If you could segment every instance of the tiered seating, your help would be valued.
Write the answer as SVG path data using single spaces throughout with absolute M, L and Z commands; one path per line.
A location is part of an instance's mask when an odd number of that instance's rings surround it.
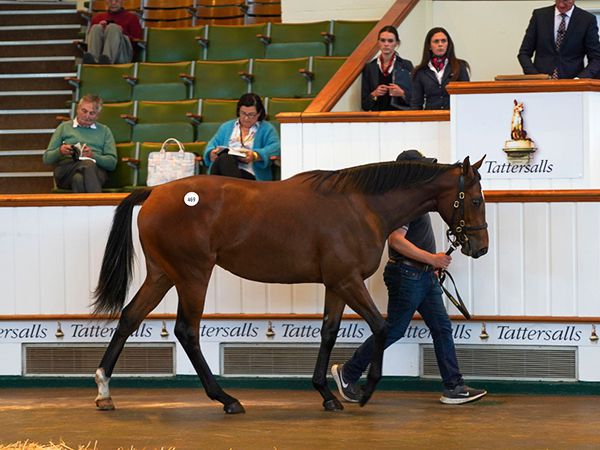
M 145 33 L 146 49 L 144 53 L 144 60 L 147 62 L 171 62 L 192 61 L 202 59 L 203 48 L 198 44 L 197 39 L 203 37 L 203 27 L 189 27 L 187 28 L 146 28 Z
M 308 70 L 300 71 L 306 76 L 309 81 L 309 94 L 313 96 L 319 93 L 324 86 L 337 71 L 345 61 L 346 57 L 315 57 L 310 59 Z
M 267 32 L 267 25 L 263 24 L 256 25 L 238 26 L 216 25 L 208 25 L 203 28 L 203 34 L 199 42 L 204 49 L 203 55 L 203 59 L 208 60 L 229 60 L 249 58 L 264 58 L 265 52 L 265 47 L 262 41 L 256 36 L 263 35 Z
M 165 102 L 156 102 L 138 101 L 134 102 L 133 115 L 126 117 L 127 121 L 132 127 L 132 134 L 131 139 L 135 142 L 162 142 L 170 137 L 175 137 L 181 141 L 186 142 L 191 142 L 195 140 L 195 132 L 194 125 L 191 120 L 192 116 L 199 114 L 199 104 L 198 100 L 183 100 L 185 101 Z
M 200 113 L 198 118 L 197 116 L 196 140 L 201 141 L 209 141 L 223 122 L 230 120 L 236 116 L 236 112 L 237 100 L 231 100 L 207 99 L 200 102 Z
M 195 25 L 195 9 L 193 0 L 144 0 L 142 16 L 144 26 L 149 28 L 160 27 L 190 27 Z
M 192 75 L 193 62 L 182 62 L 178 63 L 136 63 L 134 67 L 133 76 L 126 79 L 133 85 L 132 100 L 153 100 L 157 101 L 182 100 L 189 98 L 189 89 L 184 79 L 180 75 Z
M 127 101 L 131 100 L 132 90 L 132 85 L 124 78 L 133 76 L 134 63 L 129 64 L 101 65 L 78 65 L 76 77 L 70 77 L 66 78 L 75 89 L 75 101 L 87 94 L 100 94 L 105 102 L 114 102 Z
M 377 21 L 357 21 L 335 20 L 331 22 L 330 29 L 328 33 L 323 34 L 329 45 L 328 55 L 333 56 L 349 56 L 371 30 L 377 23 Z
M 250 91 L 250 84 L 240 76 L 240 72 L 248 73 L 250 69 L 250 60 L 246 59 L 235 61 L 195 61 L 192 76 L 183 76 L 191 85 L 191 98 L 206 98 L 237 99 L 243 94 Z
M 328 57 L 330 53 L 345 53 L 346 46 L 336 44 L 351 38 L 343 34 L 352 24 L 328 21 L 305 24 L 208 25 L 176 28 L 148 28 L 145 32 L 145 51 L 142 55 L 143 62 L 119 65 L 78 65 L 77 76 L 69 80 L 76 88 L 75 99 L 87 93 L 98 93 L 106 100 L 100 120 L 111 128 L 118 144 L 120 160 L 117 171 L 112 174 L 107 189 L 130 189 L 145 185 L 148 152 L 158 150 L 165 139 L 174 137 L 185 143 L 187 150 L 202 156 L 206 142 L 210 140 L 222 123 L 235 117 L 237 99 L 245 92 L 255 92 L 263 97 L 269 121 L 279 128 L 276 118 L 277 113 L 303 111 L 344 61 L 345 57 Z M 360 22 L 361 31 L 351 32 L 354 41 L 359 41 L 373 23 Z M 273 58 L 280 52 L 286 58 Z M 297 51 L 302 57 L 290 58 Z M 178 0 L 172 5 L 181 5 Z
M 240 25 L 244 24 L 244 20 L 243 0 L 197 0 L 196 12 L 197 22 L 199 24 L 219 24 Z
M 246 15 L 246 24 L 257 23 L 265 23 L 269 22 L 276 23 L 281 22 L 281 0 L 260 0 L 256 1 L 252 0 L 246 0 L 245 5 L 242 5 Z
M 291 24 L 293 23 L 277 23 L 269 24 L 267 35 L 261 37 L 267 46 L 265 53 L 265 58 L 288 58 L 312 56 L 327 56 L 327 45 L 323 37 L 322 33 L 328 33 L 330 26 L 330 21 L 323 21 L 321 22 Z
M 262 96 L 269 97 L 304 97 L 308 95 L 308 86 L 307 82 L 301 75 L 301 70 L 307 70 L 309 58 L 296 58 L 292 59 L 255 59 L 250 73 L 244 75 L 245 78 L 251 81 L 251 87 L 252 91 Z

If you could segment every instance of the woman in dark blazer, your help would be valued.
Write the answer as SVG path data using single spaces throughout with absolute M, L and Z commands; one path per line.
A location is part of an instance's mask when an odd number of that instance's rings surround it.
M 411 109 L 442 110 L 450 108 L 449 95 L 446 90 L 447 84 L 451 81 L 469 81 L 469 65 L 466 61 L 456 58 L 454 50 L 454 44 L 448 32 L 444 28 L 436 27 L 428 31 L 425 41 L 421 63 L 415 69 L 413 75 L 413 90 L 411 100 Z
M 396 28 L 392 26 L 384 26 L 378 34 L 378 41 L 379 55 L 365 66 L 362 73 L 361 105 L 363 110 L 368 111 L 403 110 L 409 109 L 411 96 L 411 73 L 414 65 L 408 60 L 402 59 L 395 50 L 400 44 L 398 33 Z

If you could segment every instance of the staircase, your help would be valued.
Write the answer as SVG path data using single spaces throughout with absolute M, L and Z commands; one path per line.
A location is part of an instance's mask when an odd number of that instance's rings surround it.
M 73 41 L 79 38 L 83 21 L 77 10 L 75 1 L 0 1 L 0 194 L 31 193 L 48 193 L 53 186 L 52 167 L 42 164 L 42 155 L 54 130 L 59 123 L 55 116 L 69 114 L 72 91 L 63 77 L 75 76 L 75 57 L 79 55 Z

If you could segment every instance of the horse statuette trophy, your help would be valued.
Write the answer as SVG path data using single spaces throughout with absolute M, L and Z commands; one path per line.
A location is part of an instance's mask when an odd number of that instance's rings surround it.
M 514 102 L 513 113 L 511 123 L 511 139 L 506 141 L 503 149 L 507 156 L 510 163 L 522 165 L 527 164 L 530 162 L 532 154 L 536 149 L 534 142 L 529 138 L 527 137 L 527 133 L 524 128 L 524 120 L 522 114 L 524 109 L 523 102 L 519 103 L 515 98 Z

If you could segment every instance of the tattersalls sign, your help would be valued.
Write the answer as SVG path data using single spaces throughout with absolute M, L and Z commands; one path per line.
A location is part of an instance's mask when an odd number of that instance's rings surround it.
M 565 93 L 537 93 L 470 95 L 462 95 L 453 103 L 452 110 L 453 143 L 457 159 L 461 160 L 468 154 L 474 162 L 487 155 L 480 172 L 483 179 L 570 179 L 583 177 L 584 145 L 584 122 L 583 118 L 584 104 L 582 93 L 567 92 Z

